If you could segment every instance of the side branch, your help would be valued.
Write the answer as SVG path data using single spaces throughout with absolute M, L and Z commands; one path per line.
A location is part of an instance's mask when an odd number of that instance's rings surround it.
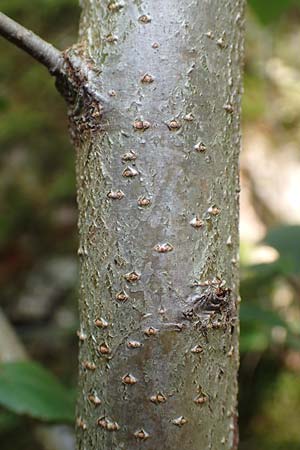
M 4 14 L 0 12 L 0 35 L 10 41 L 33 57 L 35 59 L 46 67 L 52 75 L 59 75 L 63 70 L 63 66 L 64 60 L 61 52 L 53 46 L 39 37 L 31 31 L 25 28 Z

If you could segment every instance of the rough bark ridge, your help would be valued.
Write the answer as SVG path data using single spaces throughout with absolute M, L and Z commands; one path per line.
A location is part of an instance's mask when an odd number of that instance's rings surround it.
M 66 55 L 76 80 L 76 58 L 85 58 L 88 70 L 80 81 L 82 88 L 76 102 L 70 109 L 73 138 L 77 148 L 77 170 L 81 269 L 80 318 L 80 391 L 77 412 L 78 446 L 80 450 L 130 450 L 144 448 L 150 450 L 203 450 L 232 449 L 236 447 L 236 409 L 238 354 L 238 324 L 237 317 L 238 289 L 238 158 L 240 143 L 241 58 L 243 41 L 243 0 L 129 0 L 124 2 L 83 0 L 79 45 Z

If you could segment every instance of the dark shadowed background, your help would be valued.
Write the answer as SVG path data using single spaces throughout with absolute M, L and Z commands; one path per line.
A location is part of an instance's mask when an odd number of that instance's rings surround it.
M 0 321 L 0 450 L 49 450 L 46 438 L 40 438 L 41 424 L 71 424 L 73 420 L 74 391 L 76 387 L 77 353 L 77 220 L 74 157 L 67 130 L 66 107 L 45 69 L 8 43 L 0 38 L 0 282 L 1 286 Z M 250 0 L 247 21 L 243 113 L 243 148 L 241 160 L 242 193 L 241 198 L 241 331 L 240 416 L 241 450 L 300 450 L 300 143 L 300 0 Z M 62 50 L 75 42 L 80 11 L 76 0 L 0 0 L 0 9 Z M 17 350 L 11 349 L 11 331 L 15 332 L 33 362 L 7 363 L 18 359 Z M 73 428 L 69 428 L 58 428 L 63 440 Z M 10 333 L 2 324 L 8 318 L 11 326 Z

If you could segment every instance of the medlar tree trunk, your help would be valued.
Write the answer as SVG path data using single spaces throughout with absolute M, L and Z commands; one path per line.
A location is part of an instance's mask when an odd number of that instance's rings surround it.
M 80 313 L 80 356 L 79 397 L 77 412 L 79 449 L 128 449 L 185 450 L 232 449 L 237 445 L 236 412 L 238 354 L 238 215 L 239 193 L 238 160 L 240 145 L 240 114 L 243 1 L 197 0 L 176 2 L 169 0 L 115 2 L 84 0 L 79 43 L 72 58 L 85 59 L 90 68 L 90 92 L 82 94 L 80 111 L 72 112 L 73 133 L 77 149 L 77 171 L 81 272 Z
M 59 89 L 68 101 L 72 137 L 76 150 L 77 183 L 79 212 L 80 256 L 80 364 L 77 420 L 78 450 L 131 450 L 144 448 L 150 450 L 231 450 L 237 447 L 238 293 L 238 222 L 239 190 L 238 161 L 240 145 L 241 62 L 243 51 L 243 0 L 209 0 L 141 0 L 115 1 L 83 0 L 79 43 L 62 53 L 28 36 L 22 40 L 12 24 L 0 21 L 1 33 L 34 56 L 56 76 Z

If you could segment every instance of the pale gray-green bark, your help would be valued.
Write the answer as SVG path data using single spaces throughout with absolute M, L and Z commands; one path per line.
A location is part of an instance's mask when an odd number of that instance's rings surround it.
M 70 56 L 71 61 L 85 57 L 91 70 L 86 78 L 90 89 L 86 99 L 72 112 L 73 136 L 77 149 L 77 164 L 81 273 L 80 312 L 80 355 L 79 396 L 77 412 L 78 446 L 80 450 L 130 450 L 143 448 L 151 450 L 203 450 L 234 449 L 237 441 L 236 414 L 238 354 L 237 302 L 238 298 L 238 160 L 240 141 L 241 60 L 243 37 L 243 0 L 156 0 L 113 2 L 93 0 L 84 0 L 80 32 L 80 43 Z M 101 108 L 97 107 L 97 94 L 101 95 Z

